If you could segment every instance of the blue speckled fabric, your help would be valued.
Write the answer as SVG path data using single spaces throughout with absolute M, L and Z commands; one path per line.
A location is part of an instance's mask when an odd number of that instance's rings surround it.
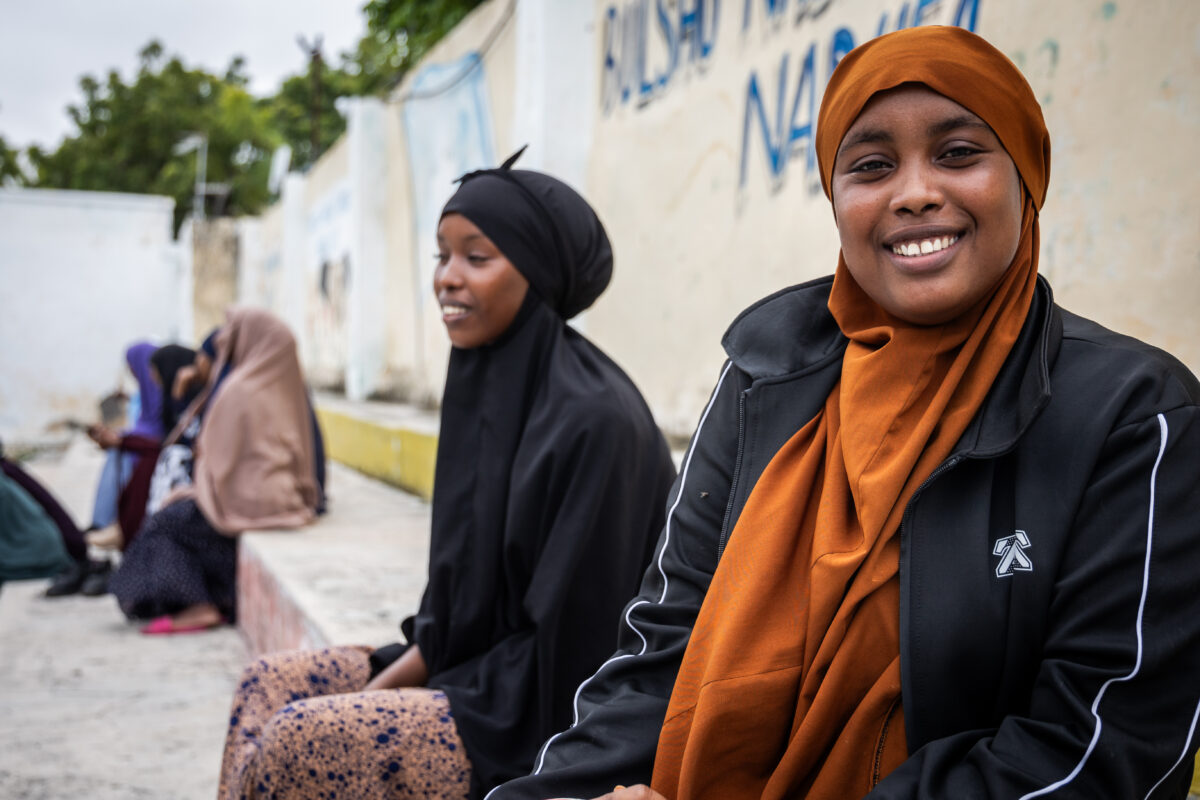
M 370 674 L 369 648 L 343 647 L 314 651 L 295 651 L 268 655 L 247 667 L 235 694 L 225 748 L 219 794 L 220 800 L 336 798 L 429 798 L 439 800 L 462 800 L 470 794 L 471 768 L 444 692 L 421 688 L 362 692 Z

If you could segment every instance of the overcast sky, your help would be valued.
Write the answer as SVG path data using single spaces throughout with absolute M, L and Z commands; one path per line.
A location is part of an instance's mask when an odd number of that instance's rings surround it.
M 221 75 L 235 54 L 245 57 L 253 95 L 272 94 L 285 76 L 303 70 L 307 61 L 296 40 L 321 35 L 325 60 L 336 64 L 338 53 L 352 49 L 366 29 L 361 9 L 367 0 L 3 0 L 0 4 L 0 135 L 14 148 L 37 143 L 52 150 L 73 129 L 65 107 L 83 99 L 77 83 L 82 75 L 90 73 L 103 83 L 110 69 L 117 69 L 128 82 L 135 73 L 138 51 L 154 37 L 162 42 L 168 55 L 179 55 L 187 67 L 199 67 Z

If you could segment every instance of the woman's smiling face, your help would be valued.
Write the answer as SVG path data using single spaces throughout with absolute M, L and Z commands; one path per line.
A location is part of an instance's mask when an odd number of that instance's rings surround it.
M 985 297 L 1001 279 L 1014 257 L 1021 232 L 1022 192 L 1016 167 L 991 128 L 963 106 L 920 85 L 908 85 L 874 95 L 844 136 L 835 159 L 831 187 L 844 262 L 860 287 L 890 314 L 914 325 L 936 325 L 955 319 Z
M 450 340 L 457 348 L 468 349 L 492 343 L 508 329 L 520 309 L 528 289 L 528 281 L 477 226 L 461 214 L 451 213 L 444 216 L 439 223 L 437 235 L 438 248 L 437 265 L 434 275 L 434 288 Z

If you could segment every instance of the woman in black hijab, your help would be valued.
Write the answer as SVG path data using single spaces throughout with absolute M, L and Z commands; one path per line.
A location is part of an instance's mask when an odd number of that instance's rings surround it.
M 179 371 L 193 364 L 197 352 L 183 345 L 169 344 L 157 349 L 149 360 L 163 392 L 163 400 L 161 408 L 164 438 L 170 434 L 183 411 L 198 392 L 198 389 L 192 389 L 180 397 L 176 397 L 173 390 Z
M 592 304 L 611 279 L 612 252 L 602 224 L 586 201 L 563 182 L 538 172 L 509 169 L 515 157 L 499 168 L 467 174 L 445 208 L 438 229 L 439 262 L 433 283 L 453 347 L 443 399 L 434 493 L 429 579 L 419 611 L 401 625 L 409 643 L 375 651 L 347 648 L 266 658 L 249 667 L 234 701 L 222 772 L 221 796 L 386 796 L 418 785 L 430 797 L 473 797 L 531 768 L 540 742 L 571 722 L 574 690 L 611 652 L 621 610 L 651 558 L 675 467 L 640 393 L 621 369 L 565 321 Z

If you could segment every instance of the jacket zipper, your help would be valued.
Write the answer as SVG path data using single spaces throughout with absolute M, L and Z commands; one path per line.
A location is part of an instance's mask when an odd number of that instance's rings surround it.
M 746 438 L 745 433 L 745 401 L 746 391 L 739 393 L 738 418 L 738 443 L 727 506 L 721 529 L 717 554 L 717 562 L 719 563 L 728 539 L 730 522 L 742 464 Z
M 911 516 L 913 506 L 925 489 L 938 477 L 956 466 L 964 460 L 965 456 L 960 454 L 956 454 L 951 456 L 930 474 L 922 483 L 914 493 L 906 505 L 905 511 L 902 517 L 900 528 L 900 533 L 902 540 Z
M 890 705 L 886 715 L 876 747 L 870 784 L 872 790 L 877 786 L 881 779 L 882 759 L 891 723 L 898 704 L 902 701 L 898 696 Z

